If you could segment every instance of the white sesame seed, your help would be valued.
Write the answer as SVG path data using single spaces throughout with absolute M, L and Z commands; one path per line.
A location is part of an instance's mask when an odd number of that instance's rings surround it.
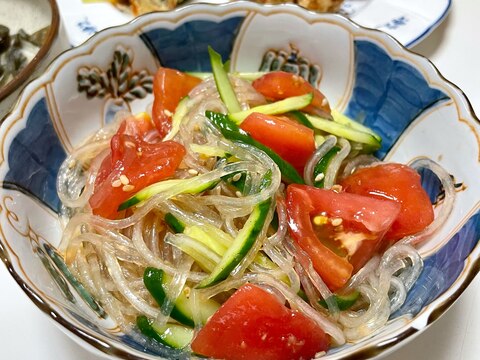
M 133 185 L 127 184 L 128 185 L 124 185 L 122 188 L 123 191 L 126 192 L 132 191 L 135 187 Z
M 121 183 L 121 184 L 126 185 L 128 185 L 130 181 L 129 180 L 127 176 L 123 174 L 122 174 L 119 179 L 120 179 Z
M 239 173 L 235 174 L 232 178 L 232 181 L 236 182 L 239 181 L 242 175 L 241 173 Z
M 342 218 L 335 218 L 331 220 L 331 224 L 334 226 L 338 226 L 342 224 L 343 220 Z
M 321 106 L 323 107 L 328 105 L 328 101 L 327 98 L 324 98 L 322 101 Z
M 69 162 L 68 167 L 70 169 L 71 169 L 75 167 L 76 165 L 76 160 L 73 159 Z
M 324 179 L 325 176 L 324 173 L 320 173 L 315 177 L 314 181 L 317 182 L 318 182 Z
M 241 197 L 242 195 L 243 194 L 239 191 L 236 191 L 235 194 L 237 197 Z
M 171 117 L 173 115 L 172 112 L 171 112 L 167 109 L 165 109 L 164 112 L 165 115 L 169 117 Z
M 198 175 L 198 171 L 195 169 L 189 169 L 188 172 L 189 174 L 194 176 L 197 175 Z
M 114 180 L 111 185 L 112 185 L 112 187 L 116 188 L 121 186 L 122 185 L 121 181 L 117 179 L 118 180 Z
M 338 193 L 342 191 L 342 186 L 337 184 L 335 185 L 333 185 L 331 189 L 332 190 Z
M 125 146 L 130 148 L 134 148 L 136 147 L 134 143 L 130 141 L 125 141 Z

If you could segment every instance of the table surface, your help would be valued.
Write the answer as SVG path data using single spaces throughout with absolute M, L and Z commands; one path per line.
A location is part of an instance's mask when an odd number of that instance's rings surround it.
M 20 359 L 36 359 L 40 360 L 61 359 L 76 360 L 83 359 L 96 360 L 100 358 L 81 347 L 63 333 L 51 320 L 35 307 L 9 274 L 4 266 L 0 266 L 0 336 L 1 358 L 13 360 Z M 480 11 L 480 0 L 462 0 L 453 2 L 449 16 L 431 35 L 412 50 L 430 58 L 445 77 L 457 85 L 465 92 L 477 114 L 480 114 L 480 47 L 476 35 L 480 30 L 478 18 Z M 386 360 L 416 359 L 431 360 L 471 360 L 479 358 L 480 344 L 480 276 L 479 275 L 449 311 L 423 333 L 391 355 L 387 356 Z M 60 9 L 65 12 L 65 5 Z

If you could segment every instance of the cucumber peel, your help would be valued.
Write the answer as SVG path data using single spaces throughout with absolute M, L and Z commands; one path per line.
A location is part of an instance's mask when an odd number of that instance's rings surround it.
M 307 106 L 312 102 L 313 98 L 313 93 L 309 93 L 303 95 L 291 97 L 282 100 L 267 104 L 254 107 L 250 109 L 234 113 L 230 113 L 228 116 L 231 120 L 237 124 L 241 124 L 246 117 L 253 113 L 259 113 L 268 115 L 272 115 L 283 114 L 292 111 L 301 109 Z
M 358 291 L 354 291 L 348 294 L 335 294 L 331 296 L 332 300 L 336 303 L 340 311 L 342 311 L 347 310 L 353 306 L 360 296 L 360 294 Z M 323 299 L 322 298 L 319 302 L 320 305 L 325 308 L 328 308 L 327 302 Z
M 177 324 L 167 324 L 161 327 L 156 326 L 153 321 L 150 321 L 146 316 L 142 315 L 137 317 L 136 324 L 140 331 L 146 336 L 168 347 L 176 349 L 182 349 L 192 342 L 194 333 L 193 329 Z
M 241 108 L 233 88 L 230 82 L 228 74 L 225 70 L 220 54 L 216 52 L 209 46 L 208 51 L 212 68 L 213 74 L 217 89 L 223 102 L 224 102 L 227 108 L 230 113 L 240 112 Z

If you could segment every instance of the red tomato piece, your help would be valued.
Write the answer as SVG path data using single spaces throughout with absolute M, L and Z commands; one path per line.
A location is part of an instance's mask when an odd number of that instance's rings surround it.
M 422 187 L 420 175 L 413 169 L 405 165 L 393 163 L 388 163 L 360 169 L 353 174 L 342 180 L 341 184 L 347 192 L 369 196 L 377 198 L 392 200 L 400 204 L 401 208 L 400 213 L 385 236 L 385 238 L 392 241 L 396 241 L 406 236 L 414 234 L 422 230 L 434 220 L 434 211 L 428 195 Z
M 111 140 L 111 152 L 103 161 L 99 170 L 94 187 L 94 191 L 89 201 L 93 214 L 112 219 L 117 217 L 119 205 L 141 189 L 151 184 L 173 175 L 185 155 L 185 150 L 182 145 L 172 141 L 160 142 L 150 142 L 145 140 L 159 139 L 158 133 L 152 124 L 150 119 L 146 117 L 132 117 L 125 120 Z M 122 179 L 127 180 L 128 184 L 121 183 Z
M 255 80 L 252 84 L 254 88 L 268 99 L 274 101 L 281 100 L 289 97 L 302 95 L 313 92 L 314 96 L 312 103 L 302 110 L 306 112 L 323 117 L 330 118 L 331 116 L 331 110 L 328 102 L 325 96 L 318 90 L 300 76 L 290 73 L 282 71 L 275 71 L 266 74 Z
M 260 360 L 281 360 L 312 359 L 317 352 L 328 350 L 329 339 L 321 328 L 314 322 L 298 311 L 290 310 L 273 295 L 252 284 L 245 284 L 234 293 L 209 320 L 205 326 L 201 329 L 193 341 L 191 347 L 195 353 L 210 357 L 231 360 L 253 359 Z
M 202 81 L 201 79 L 184 73 L 174 69 L 160 67 L 155 75 L 153 85 L 154 101 L 152 111 L 152 118 L 162 138 L 171 130 L 171 116 L 174 112 L 179 102 L 183 97 L 187 96 L 190 91 Z
M 287 118 L 257 113 L 252 113 L 241 123 L 240 127 L 249 133 L 253 138 L 275 151 L 280 157 L 294 166 L 297 171 L 301 174 L 308 159 L 315 150 L 314 131 Z
M 352 274 L 360 269 L 377 251 L 384 234 L 388 230 L 400 211 L 400 206 L 393 201 L 374 199 L 370 197 L 346 193 L 338 193 L 332 190 L 320 189 L 304 185 L 293 184 L 288 186 L 286 199 L 289 228 L 292 237 L 311 259 L 313 267 L 322 278 L 330 289 L 334 291 L 339 289 L 348 281 Z

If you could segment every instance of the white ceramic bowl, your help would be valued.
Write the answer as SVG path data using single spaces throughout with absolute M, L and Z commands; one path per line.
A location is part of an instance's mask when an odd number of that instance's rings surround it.
M 89 347 L 109 355 L 124 358 L 159 358 L 147 352 L 131 337 L 120 332 L 108 318 L 99 317 L 101 309 L 83 300 L 89 296 L 79 290 L 55 251 L 62 233 L 56 216 L 60 205 L 55 188 L 55 176 L 64 157 L 88 135 L 102 126 L 118 109 L 128 109 L 133 112 L 143 111 L 151 100 L 150 87 L 138 82 L 134 92 L 128 87 L 121 93 L 114 93 L 106 87 L 102 98 L 94 76 L 90 78 L 89 96 L 78 87 L 78 74 L 89 70 L 100 74 L 108 71 L 115 56 L 121 55 L 128 60 L 129 77 L 141 72 L 152 75 L 159 65 L 193 71 L 209 70 L 207 45 L 211 45 L 225 57 L 230 56 L 233 69 L 239 71 L 256 71 L 263 65 L 270 68 L 272 64 L 262 60 L 268 51 L 278 60 L 284 50 L 289 56 L 290 65 L 297 65 L 300 57 L 309 61 L 308 71 L 319 71 L 321 88 L 334 107 L 362 121 L 382 135 L 384 142 L 378 155 L 386 159 L 405 163 L 420 156 L 427 156 L 440 163 L 459 183 L 453 212 L 437 235 L 419 248 L 425 264 L 424 270 L 402 308 L 394 314 L 382 330 L 355 344 L 348 344 L 330 351 L 326 359 L 348 359 L 373 357 L 386 354 L 417 335 L 447 310 L 477 274 L 480 266 L 479 219 L 480 189 L 477 185 L 480 177 L 480 125 L 464 95 L 455 85 L 444 79 L 427 59 L 410 52 L 385 33 L 363 28 L 338 15 L 313 13 L 292 5 L 262 6 L 245 1 L 221 6 L 192 5 L 167 13 L 148 14 L 126 25 L 102 31 L 84 44 L 61 55 L 44 74 L 27 87 L 16 107 L 1 126 L 0 199 L 1 255 L 10 272 L 35 305 L 51 317 L 65 332 Z M 436 189 L 425 179 L 428 190 L 434 193 Z

